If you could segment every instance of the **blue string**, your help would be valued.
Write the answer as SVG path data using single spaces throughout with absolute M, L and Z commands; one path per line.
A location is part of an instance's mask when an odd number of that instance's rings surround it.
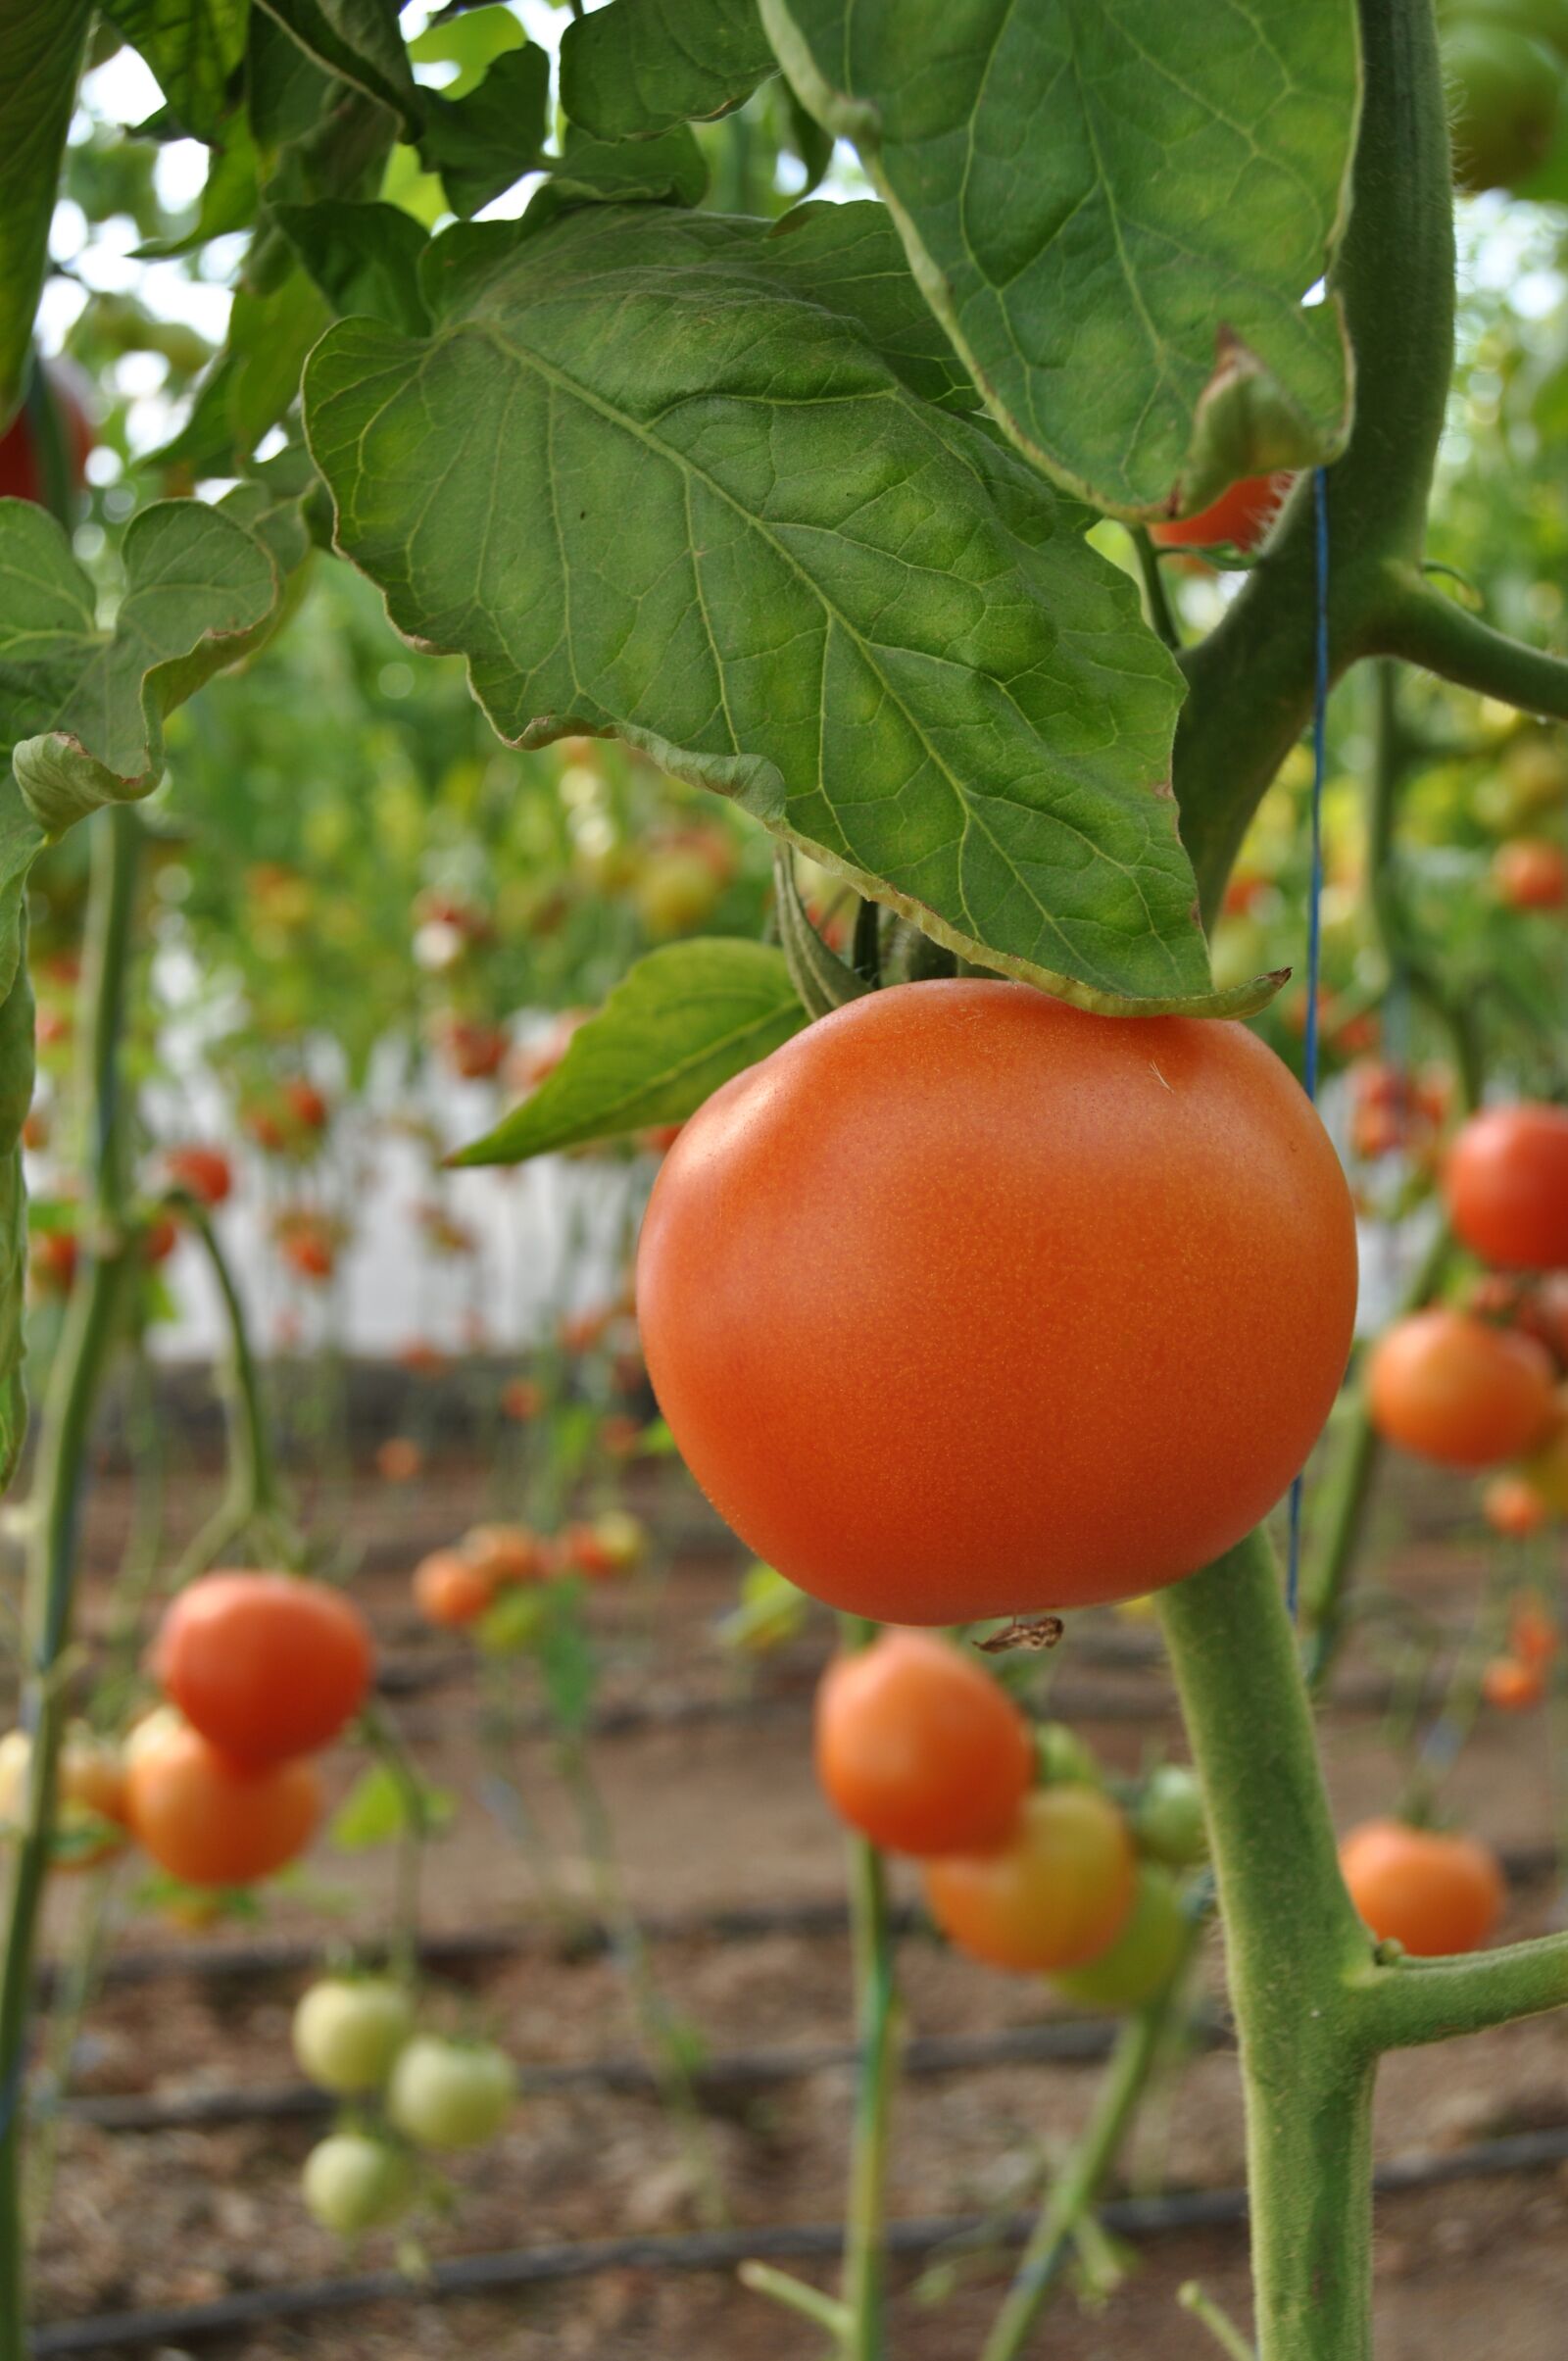
M 1311 843 L 1303 1076 L 1307 1097 L 1315 1103 L 1318 1083 L 1319 1042 L 1319 984 L 1321 958 L 1321 907 L 1323 887 L 1322 800 L 1326 763 L 1326 724 L 1329 688 L 1329 646 L 1328 590 L 1329 547 L 1326 472 L 1321 467 L 1313 471 L 1315 619 L 1314 645 L 1313 767 L 1310 809 Z M 1294 1621 L 1298 1614 L 1304 1475 L 1298 1473 L 1290 1492 L 1287 1589 L 1287 1605 Z

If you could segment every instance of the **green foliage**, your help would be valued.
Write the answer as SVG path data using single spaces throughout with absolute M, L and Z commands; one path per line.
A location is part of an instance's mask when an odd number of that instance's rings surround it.
M 195 138 L 211 141 L 224 137 L 224 120 L 232 105 L 231 79 L 243 56 L 249 0 L 114 0 L 104 11 L 109 22 L 138 50 L 155 74 L 171 111 L 183 130 Z
M 455 1159 L 464 1164 L 514 1163 L 544 1153 L 684 1121 L 726 1080 L 765 1057 L 802 1027 L 806 1018 L 781 953 L 767 945 L 740 941 L 693 940 L 656 949 L 630 970 L 599 1014 L 576 1030 L 562 1061 L 533 1094 L 493 1131 Z
M 24 925 L 18 936 L 17 963 L 0 1002 L 0 1492 L 11 1482 L 26 1427 L 26 1400 L 23 1374 L 27 1220 L 20 1133 L 32 1096 L 34 1077 L 34 1004 L 24 960 Z M 8 908 L 6 933 L 16 924 Z
M 399 29 L 395 0 L 258 0 L 263 6 L 323 69 L 367 94 L 398 116 L 411 135 L 418 129 L 422 95 L 415 82 Z
M 1140 620 L 1132 585 L 1083 543 L 1081 521 L 980 429 L 920 397 L 947 374 L 908 329 L 896 248 L 876 209 L 819 207 L 786 236 L 708 216 L 598 209 L 538 235 L 458 231 L 437 242 L 425 281 L 440 321 L 427 342 L 365 321 L 340 322 L 316 349 L 306 376 L 307 435 L 337 507 L 337 541 L 386 593 L 393 619 L 411 639 L 466 655 L 476 694 L 504 738 L 531 746 L 580 728 L 616 730 L 693 782 L 713 787 L 952 947 L 1095 1006 L 1209 1006 L 1205 956 L 1166 782 L 1177 695 L 1175 667 Z
M 451 1793 L 414 1778 L 413 1773 L 397 1773 L 384 1761 L 374 1761 L 359 1776 L 333 1815 L 328 1832 L 331 1843 L 340 1850 L 351 1852 L 374 1849 L 394 1841 L 414 1828 L 426 1837 L 438 1834 L 453 1820 L 457 1801 Z
M 418 263 L 427 241 L 422 227 L 408 213 L 390 205 L 325 200 L 312 205 L 277 205 L 273 216 L 299 255 L 304 266 L 336 314 L 374 317 L 408 334 L 427 332 L 430 317 L 418 285 Z
M 10 420 L 22 396 L 36 306 L 44 272 L 58 179 L 84 44 L 93 12 L 89 0 L 17 0 L 7 11 L 4 31 L 4 76 L 0 83 L 0 424 Z
M 720 115 L 746 98 L 775 64 L 754 0 L 610 0 L 610 4 L 566 27 L 561 49 L 561 96 L 565 116 L 599 139 L 643 138 L 689 121 Z
M 762 0 L 762 18 L 801 99 L 829 130 L 856 141 L 868 173 L 891 207 L 921 286 L 1018 447 L 1071 489 L 1119 515 L 1192 512 L 1237 476 L 1333 457 L 1348 429 L 1348 383 L 1342 327 L 1334 305 L 1301 310 L 1301 298 L 1326 271 L 1347 213 L 1357 77 L 1354 0 L 1303 9 L 1298 0 L 1200 0 L 1182 10 L 1053 0 L 1024 9 L 985 0 Z
M 457 98 L 423 92 L 424 120 L 419 150 L 428 169 L 439 172 L 453 210 L 466 218 L 499 195 L 541 160 L 549 96 L 549 63 L 543 51 L 532 45 L 499 54 L 478 86 Z
M 689 127 L 681 125 L 663 134 L 635 142 L 602 142 L 568 131 L 563 158 L 530 200 L 525 217 L 534 228 L 578 204 L 651 202 L 693 206 L 701 202 L 709 187 L 708 164 Z

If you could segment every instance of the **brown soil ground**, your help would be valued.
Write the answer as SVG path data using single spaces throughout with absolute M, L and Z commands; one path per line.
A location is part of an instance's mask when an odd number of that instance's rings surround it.
M 603 1708 L 627 1708 L 592 1745 L 629 1896 L 652 1920 L 688 1919 L 650 1946 L 662 1992 L 707 2054 L 842 2044 L 850 2039 L 848 1943 L 831 1924 L 724 1933 L 689 1921 L 723 1909 L 826 1904 L 842 1892 L 840 1840 L 810 1777 L 808 1714 L 826 1625 L 746 1674 L 712 1641 L 712 1618 L 733 1601 L 739 1554 L 684 1491 L 666 1484 L 657 1509 L 671 1562 L 595 1599 Z M 557 1939 L 529 1857 L 482 1801 L 484 1721 L 496 1706 L 464 1647 L 424 1632 L 409 1614 L 407 1573 L 415 1557 L 489 1508 L 480 1472 L 453 1459 L 407 1492 L 365 1484 L 335 1510 L 361 1557 L 359 1591 L 381 1635 L 391 1703 L 425 1774 L 461 1798 L 454 1824 L 426 1856 L 422 1918 L 430 1931 L 531 1928 L 531 1947 L 442 1969 L 429 2013 L 493 2031 L 528 2069 L 638 2054 L 624 1975 L 604 1952 L 573 1957 Z M 127 2133 L 66 2120 L 38 2260 L 34 2310 L 47 2324 L 385 2267 L 398 2243 L 379 2236 L 352 2257 L 308 2223 L 295 2193 L 299 2164 L 320 2127 L 299 2119 Z M 339 1945 L 386 1932 L 393 1873 L 384 1852 L 349 1857 L 320 1845 L 305 1875 L 269 1895 L 265 1921 L 183 1934 L 132 1905 L 133 1875 L 115 1904 L 115 1956 L 162 1955 L 163 1973 L 102 1986 L 79 2033 L 71 2087 L 77 2094 L 180 2094 L 293 2086 L 288 2011 L 308 1976 L 297 1965 L 218 1976 L 215 1957 L 285 1936 Z M 510 2361 L 792 2361 L 818 2348 L 814 2331 L 717 2274 L 636 2268 L 502 2297 L 381 2303 L 203 2341 L 229 2361 L 352 2361 L 483 2351 Z M 1568 2314 L 1568 2167 L 1412 2190 L 1379 2206 L 1379 2361 L 1446 2355 L 1559 2361 Z M 418 2235 L 431 2257 L 696 2228 L 697 2183 L 670 2119 L 652 2096 L 586 2084 L 529 2093 L 501 2143 L 452 2170 L 450 2207 L 425 2214 Z M 911 2076 L 900 2095 L 889 2211 L 900 2217 L 1007 2208 L 1085 2118 L 1099 2069 L 1055 2060 Z M 1568 2125 L 1568 2014 L 1388 2064 L 1378 2098 L 1379 2155 L 1446 2150 L 1514 2131 Z M 838 2211 L 852 2098 L 851 2070 L 831 2063 L 790 2079 L 713 2091 L 702 2130 L 739 2226 L 831 2222 Z M 1242 2233 L 1168 2234 L 1122 2251 L 1126 2276 L 1093 2305 L 1065 2291 L 1037 2343 L 1061 2361 L 1210 2356 L 1218 2349 L 1173 2296 L 1192 2278 L 1243 2322 L 1248 2299 Z M 1108 1763 L 1131 1772 L 1155 1745 L 1182 1747 L 1152 1626 L 1081 1617 L 1042 1679 Z M 1174 2071 L 1144 2114 L 1119 2181 L 1134 2190 L 1235 2187 L 1244 2174 L 1236 2060 L 1222 2046 Z M 1452 1803 L 1479 1832 L 1512 1850 L 1549 1846 L 1555 1810 L 1547 1716 L 1486 1717 L 1448 1783 Z M 1487 1551 L 1453 1515 L 1460 1498 L 1423 1492 L 1379 1510 L 1378 1582 L 1459 1631 L 1476 1599 Z M 1055 2005 L 1037 1982 L 986 1975 L 915 1932 L 900 1946 L 909 2031 L 966 2036 L 1044 2022 Z M 1358 1641 L 1324 1721 L 1329 1779 L 1343 1822 L 1390 1806 L 1400 1775 L 1386 1717 L 1366 1701 L 1387 1663 Z M 977 2350 L 1003 2281 L 996 2261 L 933 2303 L 913 2262 L 896 2269 L 892 2349 L 898 2361 L 963 2361 Z M 586 1894 L 589 1874 L 545 1736 L 514 1742 L 509 1762 L 564 1897 Z M 128 1501 L 112 1473 L 92 1503 L 84 1640 L 101 1643 Z M 1517 1884 L 1505 1933 L 1520 1936 L 1551 1923 L 1555 1881 L 1540 1875 Z M 53 1953 L 68 1954 L 81 1889 L 61 1883 L 49 1903 Z M 179 1522 L 195 1523 L 211 1488 L 182 1477 Z M 1216 2004 L 1224 1992 L 1217 1952 L 1204 1965 Z

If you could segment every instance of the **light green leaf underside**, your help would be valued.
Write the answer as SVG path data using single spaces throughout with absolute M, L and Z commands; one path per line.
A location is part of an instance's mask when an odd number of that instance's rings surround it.
M 779 949 L 750 941 L 701 938 L 657 949 L 633 966 L 595 1016 L 577 1030 L 557 1069 L 494 1130 L 454 1158 L 460 1164 L 514 1163 L 542 1154 L 684 1121 L 725 1081 L 765 1057 L 805 1025 L 807 1018 Z
M 64 150 L 91 10 L 89 0 L 9 0 L 0 36 L 0 428 L 7 423 L 21 399 Z
M 336 504 L 338 543 L 383 589 L 393 620 L 414 642 L 466 655 L 475 692 L 503 737 L 526 746 L 584 729 L 626 736 L 683 776 L 736 797 L 769 825 L 956 950 L 1093 1006 L 1215 1006 L 1167 781 L 1180 676 L 1140 616 L 1133 584 L 1084 544 L 1076 512 L 987 433 L 914 390 L 953 382 L 906 321 L 891 289 L 906 281 L 882 209 L 818 207 L 788 236 L 710 215 L 596 208 L 507 248 L 468 248 L 432 339 L 406 339 L 371 321 L 342 321 L 318 345 L 305 374 L 306 434 Z
M 1359 95 L 1355 0 L 761 0 L 762 19 L 795 88 L 827 129 L 856 140 L 868 172 L 893 209 L 916 276 L 1012 439 L 1045 471 L 1102 507 L 1131 516 L 1191 512 L 1237 474 L 1331 459 L 1348 431 L 1348 369 L 1337 304 L 1300 304 L 1328 268 L 1346 217 Z
M 599 139 L 638 138 L 663 131 L 688 121 L 716 117 L 745 99 L 775 65 L 755 0 L 610 0 L 610 4 L 566 26 L 561 46 L 561 98 L 564 115 Z

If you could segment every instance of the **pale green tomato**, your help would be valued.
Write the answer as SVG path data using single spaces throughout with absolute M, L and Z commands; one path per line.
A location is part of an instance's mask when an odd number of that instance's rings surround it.
M 413 2012 L 409 1994 L 403 1987 L 387 1978 L 328 1978 L 313 1986 L 298 2002 L 292 2025 L 292 2045 L 301 2068 L 313 2083 L 341 2096 L 374 2091 L 383 2084 L 412 2030 Z
M 1140 1865 L 1132 1909 L 1118 1936 L 1102 1954 L 1078 1967 L 1057 1973 L 1053 1980 L 1059 1992 L 1082 2006 L 1119 2010 L 1137 2008 L 1153 1998 L 1165 1987 L 1181 1957 L 1186 1938 L 1186 1925 L 1176 1884 L 1168 1871 L 1150 1861 Z
M 499 2134 L 515 2099 L 515 2073 L 510 2060 L 493 2043 L 457 2041 L 434 2036 L 417 2036 L 406 2045 L 395 2063 L 387 2096 L 387 2116 L 395 2128 L 419 2146 L 435 2149 L 460 2149 L 481 2145 Z
M 341 2236 L 352 2236 L 390 2221 L 405 2207 L 412 2188 L 412 2176 L 407 2159 L 384 2141 L 360 2133 L 345 2132 L 331 2135 L 312 2149 L 303 2169 L 301 2188 L 306 2208 L 318 2225 Z
M 1207 1835 L 1201 1790 L 1194 1772 L 1180 1765 L 1164 1764 L 1151 1773 L 1132 1814 L 1135 1841 L 1141 1852 L 1174 1868 L 1194 1866 L 1207 1855 Z

